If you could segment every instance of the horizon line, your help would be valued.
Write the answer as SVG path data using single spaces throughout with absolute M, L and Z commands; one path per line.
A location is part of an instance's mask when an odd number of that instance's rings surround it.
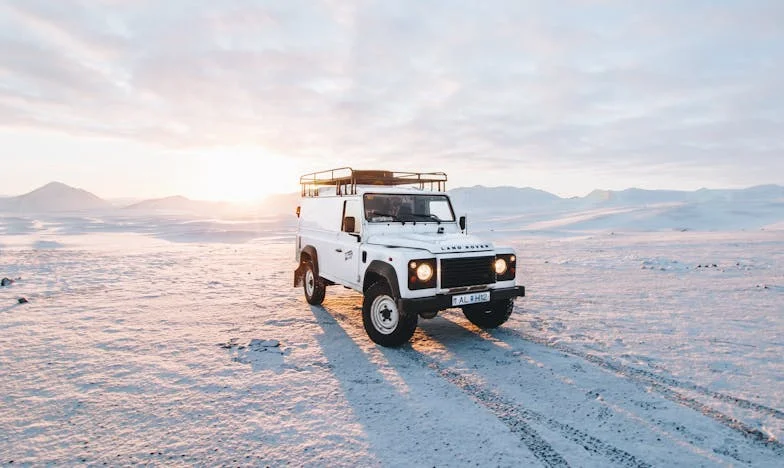
M 193 197 L 181 194 L 177 194 L 158 196 L 121 196 L 103 197 L 85 188 L 73 186 L 61 181 L 51 181 L 26 192 L 16 195 L 0 194 L 0 199 L 16 198 L 25 196 L 54 184 L 58 184 L 74 190 L 82 190 L 104 201 L 130 200 L 134 203 L 169 199 L 174 198 L 183 198 L 189 201 L 199 202 L 240 204 L 261 203 L 273 197 L 282 196 L 298 195 L 300 191 L 281 192 L 271 193 L 261 197 L 250 199 L 229 199 Z M 670 192 L 693 193 L 706 190 L 711 191 L 741 191 L 764 187 L 773 187 L 784 188 L 784 184 L 772 183 L 766 183 L 740 187 L 728 187 L 714 188 L 702 187 L 695 189 L 645 188 L 633 186 L 622 189 L 609 189 L 595 188 L 584 195 L 564 196 L 542 189 L 530 186 L 500 185 L 490 186 L 492 185 L 477 184 L 470 186 L 460 186 L 446 189 L 446 192 L 462 189 L 482 188 L 491 189 L 497 189 L 508 188 L 522 190 L 529 189 L 545 193 L 564 200 L 587 197 L 596 192 L 616 193 L 634 190 L 653 192 Z

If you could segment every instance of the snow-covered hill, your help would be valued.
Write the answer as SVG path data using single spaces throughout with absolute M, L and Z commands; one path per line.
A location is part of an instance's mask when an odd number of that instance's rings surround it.
M 580 201 L 591 203 L 620 206 L 641 205 L 648 205 L 666 203 L 730 202 L 753 201 L 784 201 L 784 187 L 776 185 L 763 185 L 742 189 L 710 189 L 704 188 L 694 191 L 650 190 L 631 188 L 619 191 L 603 190 L 594 190 Z
M 529 231 L 543 230 L 578 231 L 654 231 L 671 230 L 722 231 L 774 229 L 784 220 L 784 203 L 769 203 L 739 202 L 727 203 L 711 201 L 702 203 L 668 203 L 640 206 L 623 206 L 597 207 L 572 211 L 564 211 L 546 216 L 535 216 L 528 214 L 493 219 L 487 216 L 477 218 L 489 225 L 497 225 L 503 229 L 521 229 Z
M 504 186 L 496 187 L 474 186 L 472 187 L 463 187 L 450 190 L 449 193 L 455 207 L 458 211 L 477 212 L 475 211 L 492 212 L 515 211 L 528 211 L 550 207 L 565 200 L 548 192 L 528 187 L 518 187 Z
M 688 230 L 710 231 L 780 229 L 784 224 L 784 187 L 777 185 L 765 185 L 741 189 L 702 189 L 694 191 L 651 190 L 634 188 L 618 191 L 596 190 L 583 197 L 563 198 L 544 191 L 528 187 L 490 187 L 480 186 L 456 188 L 449 191 L 457 215 L 468 214 L 472 229 L 501 231 L 518 230 L 543 233 L 557 231 L 561 233 L 592 231 L 643 231 Z M 299 193 L 271 195 L 259 203 L 251 204 L 192 200 L 181 196 L 175 196 L 141 201 L 122 208 L 87 192 L 56 181 L 24 195 L 0 199 L 0 211 L 20 214 L 93 210 L 111 211 L 120 216 L 147 214 L 170 214 L 221 219 L 251 219 L 282 217 L 291 222 L 299 199 Z
M 7 211 L 23 213 L 38 212 L 50 212 L 79 211 L 103 209 L 111 207 L 110 203 L 83 189 L 75 188 L 59 182 L 52 182 L 28 193 L 19 196 L 0 199 L 0 209 Z
M 500 190 L 484 187 L 473 187 L 469 189 L 459 189 L 453 203 L 458 213 L 467 212 L 474 227 L 505 231 L 514 230 L 537 231 L 596 231 L 620 230 L 639 231 L 688 230 L 713 231 L 763 229 L 778 229 L 784 221 L 784 187 L 772 185 L 740 189 L 682 191 L 629 189 L 618 191 L 596 190 L 584 197 L 566 199 L 542 192 L 550 197 L 529 188 L 504 188 Z
M 209 215 L 220 213 L 232 212 L 237 210 L 237 206 L 228 202 L 218 202 L 194 200 L 181 196 L 173 196 L 169 197 L 145 200 L 125 207 L 126 210 L 130 210 L 152 212 L 158 211 L 163 212 L 174 212 Z

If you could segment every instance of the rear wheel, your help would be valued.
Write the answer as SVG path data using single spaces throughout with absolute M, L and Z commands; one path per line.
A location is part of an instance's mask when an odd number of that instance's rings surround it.
M 314 305 L 321 305 L 324 299 L 326 290 L 326 285 L 324 281 L 316 272 L 312 261 L 308 261 L 306 264 L 303 280 L 304 295 L 308 303 Z
M 363 325 L 370 339 L 381 346 L 394 347 L 406 343 L 412 337 L 417 325 L 418 316 L 414 313 L 407 313 L 399 308 L 396 300 L 386 282 L 379 282 L 370 287 L 366 292 L 363 301 Z
M 463 307 L 463 312 L 467 319 L 475 325 L 481 328 L 495 328 L 506 322 L 509 318 L 513 309 L 513 298 L 493 301 L 489 303 L 471 305 Z

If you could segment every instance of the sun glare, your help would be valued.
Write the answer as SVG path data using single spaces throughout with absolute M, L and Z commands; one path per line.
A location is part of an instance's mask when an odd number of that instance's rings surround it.
M 241 202 L 258 200 L 272 194 L 295 192 L 298 188 L 298 177 L 295 165 L 288 159 L 281 157 L 267 154 L 257 149 L 243 149 L 228 148 L 204 154 L 203 165 L 204 193 L 203 197 L 207 199 Z

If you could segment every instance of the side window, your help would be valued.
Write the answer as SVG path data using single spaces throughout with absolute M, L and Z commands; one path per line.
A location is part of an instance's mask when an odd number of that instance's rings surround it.
M 346 200 L 344 207 L 344 213 L 342 227 L 342 231 L 346 232 L 346 217 L 354 217 L 354 229 L 351 233 L 360 233 L 361 227 L 362 215 L 360 206 L 360 202 L 357 200 Z

